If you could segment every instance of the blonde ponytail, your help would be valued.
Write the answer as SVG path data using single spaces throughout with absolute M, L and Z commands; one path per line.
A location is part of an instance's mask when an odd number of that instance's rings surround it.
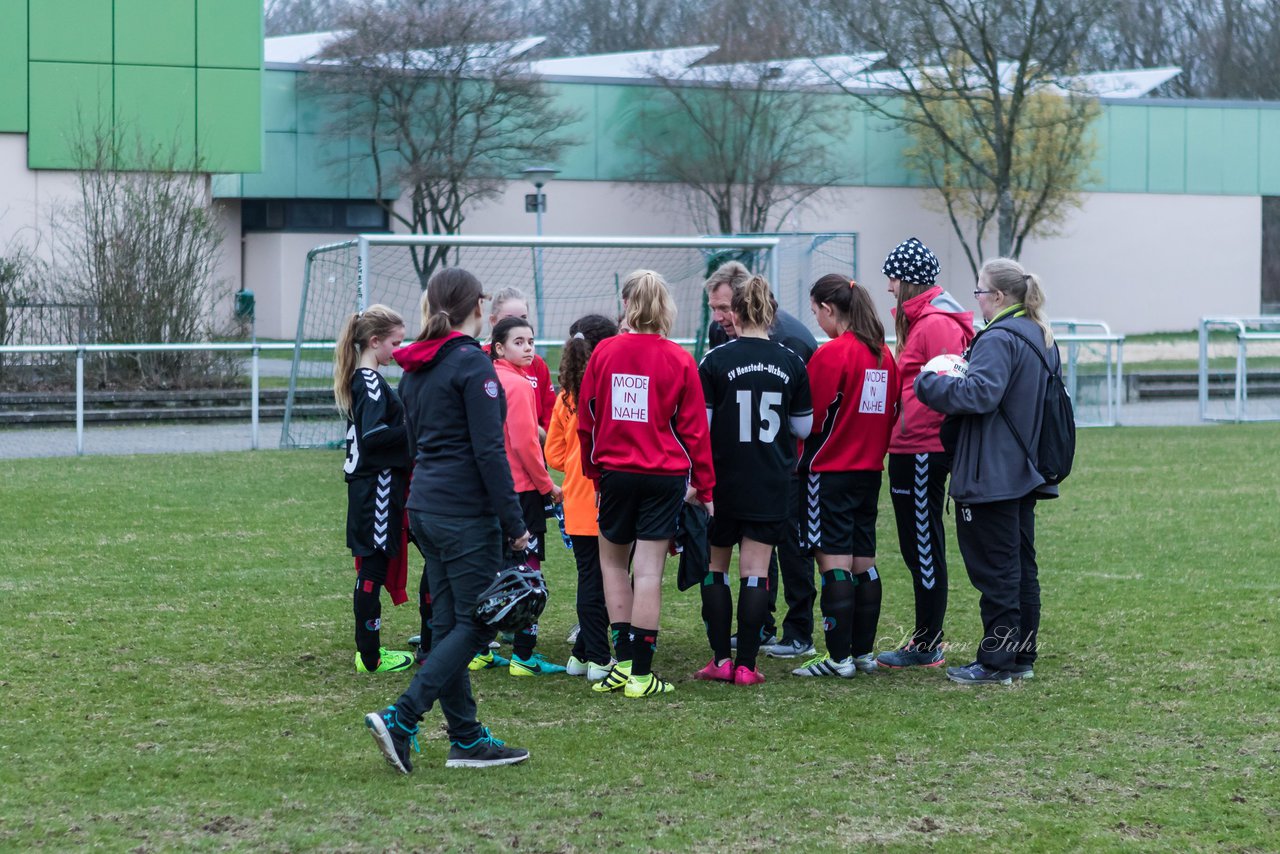
M 760 275 L 753 275 L 742 284 L 740 288 L 735 288 L 731 300 L 731 309 L 744 326 L 767 330 L 773 325 L 776 314 L 776 304 L 767 279 Z
M 1046 347 L 1053 346 L 1054 338 L 1050 324 L 1044 311 L 1045 295 L 1037 275 L 1027 272 L 1018 261 L 1006 258 L 997 258 L 985 262 L 980 272 L 979 280 L 987 283 L 988 287 L 1005 293 L 1013 303 L 1021 303 L 1025 311 L 1027 317 L 1039 325 L 1044 335 Z
M 372 338 L 385 338 L 405 325 L 401 315 L 383 304 L 373 304 L 361 313 L 354 313 L 348 316 L 340 328 L 334 352 L 334 398 L 338 411 L 347 419 L 352 418 L 351 380 L 358 366 L 362 352 Z
M 620 294 L 627 304 L 624 320 L 628 328 L 634 332 L 667 336 L 674 325 L 676 310 L 665 281 L 660 274 L 650 270 L 635 270 L 626 277 Z

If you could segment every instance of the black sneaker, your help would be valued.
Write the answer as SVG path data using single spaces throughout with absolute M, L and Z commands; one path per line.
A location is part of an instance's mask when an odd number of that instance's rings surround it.
M 390 765 L 402 774 L 409 774 L 412 770 L 412 763 L 410 757 L 410 747 L 414 752 L 419 750 L 416 738 L 418 727 L 407 728 L 400 723 L 396 707 L 392 705 L 380 711 L 370 713 L 365 716 L 365 722 L 384 757 Z
M 1013 678 L 1011 672 L 1006 670 L 992 670 L 987 668 L 979 662 L 975 661 L 967 666 L 947 668 L 946 675 L 952 681 L 962 684 L 976 685 L 985 684 L 1011 684 Z
M 761 640 L 760 649 L 777 645 L 779 643 L 779 639 L 774 630 L 761 630 Z M 731 650 L 736 652 L 738 641 L 737 633 L 733 633 L 730 638 L 730 646 Z
M 451 741 L 451 747 L 445 764 L 447 768 L 464 767 L 485 767 L 517 764 L 526 760 L 529 755 L 527 749 L 507 747 L 504 742 L 492 736 L 491 732 L 485 727 L 481 736 L 467 745 L 457 741 Z

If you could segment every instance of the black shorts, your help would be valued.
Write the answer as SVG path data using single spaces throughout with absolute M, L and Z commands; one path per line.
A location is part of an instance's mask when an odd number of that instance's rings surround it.
M 547 530 L 546 517 L 544 512 L 545 500 L 543 495 L 535 490 L 516 493 L 521 506 L 524 523 L 530 534 L 529 543 L 525 551 L 525 556 L 536 558 L 541 561 L 546 559 L 545 536 Z
M 657 475 L 610 471 L 603 471 L 600 478 L 598 522 L 601 536 L 613 543 L 620 544 L 643 540 L 666 540 L 674 537 L 681 507 L 686 491 L 686 477 L 679 475 Z
M 766 521 L 737 519 L 719 515 L 712 518 L 708 534 L 708 541 L 711 546 L 719 548 L 727 548 L 739 544 L 744 537 L 775 547 L 790 539 L 794 539 L 794 524 L 787 520 Z
M 851 555 L 855 557 L 874 557 L 876 549 L 875 533 L 878 500 L 883 472 L 876 471 L 809 473 L 802 484 L 800 527 L 801 547 L 819 550 L 828 555 Z
M 354 556 L 361 557 L 381 552 L 389 556 L 398 555 L 401 546 L 407 478 L 403 470 L 387 469 L 370 476 L 362 476 L 348 481 L 347 544 Z

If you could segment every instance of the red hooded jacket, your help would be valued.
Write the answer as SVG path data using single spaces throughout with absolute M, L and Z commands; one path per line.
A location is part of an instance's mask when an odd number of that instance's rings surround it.
M 944 415 L 929 408 L 917 399 L 913 385 L 924 364 L 939 354 L 963 354 L 975 335 L 972 311 L 953 312 L 934 304 L 934 300 L 946 292 L 940 287 L 935 287 L 901 304 L 910 325 L 903 348 L 897 359 L 901 391 L 901 413 L 890 439 L 889 454 L 937 453 L 943 450 L 940 438 L 940 429 Z

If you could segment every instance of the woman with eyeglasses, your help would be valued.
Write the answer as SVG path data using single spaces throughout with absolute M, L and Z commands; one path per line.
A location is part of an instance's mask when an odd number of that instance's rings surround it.
M 901 414 L 890 438 L 888 464 L 890 495 L 896 522 L 900 552 L 912 576 L 916 619 L 911 634 L 900 648 L 880 653 L 876 663 L 891 670 L 913 667 L 938 667 L 944 663 L 942 638 L 948 591 L 943 504 L 950 462 L 941 442 L 942 414 L 923 405 L 914 394 L 914 382 L 924 365 L 940 354 L 962 355 L 974 335 L 973 314 L 965 310 L 936 282 L 941 268 L 937 258 L 919 239 L 912 237 L 897 246 L 887 257 L 881 269 L 898 304 L 893 311 L 896 334 L 895 355 L 899 371 Z
M 506 553 L 525 550 L 529 537 L 505 452 L 503 425 L 506 414 L 505 397 L 493 365 L 476 340 L 484 322 L 482 287 L 475 275 L 455 266 L 434 273 L 422 298 L 422 331 L 417 340 L 393 354 L 405 372 L 398 388 L 405 407 L 408 432 L 414 443 L 415 460 L 407 506 L 413 535 L 425 559 L 433 606 L 432 647 L 406 691 L 391 705 L 364 718 L 388 764 L 405 775 L 412 771 L 410 747 L 417 748 L 418 723 L 436 702 L 444 715 L 450 743 L 445 767 L 480 767 L 520 763 L 529 757 L 526 750 L 508 747 L 478 722 L 467 669 L 474 653 L 493 633 L 474 618 L 476 602 L 502 567 Z
M 964 684 L 1009 684 L 1013 679 L 1032 677 L 1041 607 L 1035 548 L 1035 508 L 1037 500 L 1057 497 L 1057 487 L 1048 485 L 1031 458 L 1038 446 L 1046 388 L 1046 365 L 1056 369 L 1062 363 L 1044 310 L 1044 293 L 1036 276 L 1027 272 L 1017 261 L 1000 258 L 983 264 L 974 294 L 987 325 L 969 345 L 967 371 L 960 377 L 925 371 L 915 381 L 915 394 L 924 404 L 940 412 L 960 416 L 949 493 L 956 503 L 957 540 L 971 583 L 979 591 L 983 634 L 974 663 L 946 669 L 949 680 Z

